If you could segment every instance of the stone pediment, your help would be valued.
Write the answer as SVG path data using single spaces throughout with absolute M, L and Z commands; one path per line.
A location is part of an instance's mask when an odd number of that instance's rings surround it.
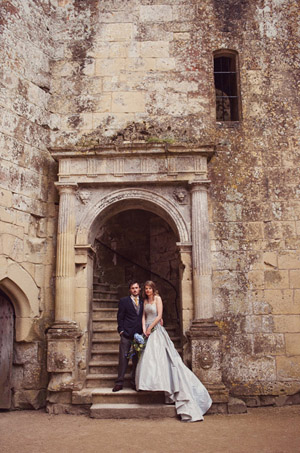
M 191 181 L 207 178 L 207 163 L 214 153 L 214 145 L 176 144 L 138 142 L 125 144 L 121 146 L 111 145 L 98 147 L 91 150 L 50 149 L 52 157 L 59 162 L 59 170 L 58 174 L 60 182 L 76 181 L 78 183 L 122 183 L 126 182 L 133 183 L 169 182 L 176 181 Z

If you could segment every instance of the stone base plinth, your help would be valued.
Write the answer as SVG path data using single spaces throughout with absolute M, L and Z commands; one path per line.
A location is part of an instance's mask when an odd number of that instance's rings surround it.
M 48 349 L 47 358 L 47 369 L 51 374 L 48 390 L 52 392 L 63 392 L 81 388 L 82 384 L 77 379 L 78 374 L 76 358 L 77 346 L 78 341 L 82 334 L 75 322 L 67 322 L 65 323 L 55 323 L 49 330 L 47 334 Z
M 221 362 L 221 357 L 220 338 L 221 332 L 213 319 L 209 319 L 207 320 L 194 320 L 187 335 L 191 345 L 192 366 L 192 370 L 203 383 L 206 386 L 211 385 L 226 389 L 222 381 Z

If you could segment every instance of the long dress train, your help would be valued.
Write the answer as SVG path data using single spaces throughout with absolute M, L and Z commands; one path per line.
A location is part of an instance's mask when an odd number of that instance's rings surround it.
M 175 403 L 177 414 L 181 416 L 181 420 L 193 422 L 203 420 L 203 416 L 211 406 L 212 401 L 208 392 L 201 382 L 190 369 L 186 367 L 174 346 L 165 328 L 158 324 L 149 337 L 144 351 L 137 366 L 136 375 L 136 386 L 137 390 L 159 391 L 164 391 L 168 403 Z M 150 325 L 157 315 L 156 305 L 147 303 L 144 308 L 146 316 L 146 324 Z

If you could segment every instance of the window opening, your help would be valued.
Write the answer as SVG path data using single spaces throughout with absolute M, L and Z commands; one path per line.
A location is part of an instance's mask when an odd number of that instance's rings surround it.
M 239 121 L 239 104 L 237 82 L 236 59 L 234 55 L 218 55 L 214 57 L 214 74 L 216 97 L 216 121 Z

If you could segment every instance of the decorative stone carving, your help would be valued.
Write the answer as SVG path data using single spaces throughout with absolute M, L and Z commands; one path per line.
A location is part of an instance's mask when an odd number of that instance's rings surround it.
M 187 191 L 183 188 L 176 188 L 173 193 L 175 200 L 176 200 L 181 204 L 187 204 Z
M 206 386 L 213 396 L 214 403 L 228 403 L 229 393 L 222 382 L 221 359 L 221 351 L 220 342 L 221 332 L 213 320 L 207 321 L 194 320 L 189 331 L 187 332 L 187 336 L 190 341 L 191 346 L 192 364 L 192 370 Z
M 83 204 L 87 204 L 89 201 L 91 197 L 91 192 L 86 190 L 81 190 L 77 192 L 77 196 L 79 199 Z
M 105 196 L 94 205 L 93 205 L 83 214 L 79 224 L 76 240 L 76 244 L 84 244 L 88 243 L 87 233 L 90 232 L 91 227 L 95 219 L 109 207 L 120 201 L 132 200 L 136 208 L 137 203 L 141 203 L 141 208 L 146 206 L 147 202 L 151 209 L 151 205 L 157 209 L 159 208 L 168 215 L 176 226 L 180 237 L 180 241 L 184 243 L 190 242 L 190 238 L 186 222 L 181 213 L 171 201 L 157 192 L 147 189 L 139 189 L 131 187 L 127 187 L 129 188 L 117 190 Z

